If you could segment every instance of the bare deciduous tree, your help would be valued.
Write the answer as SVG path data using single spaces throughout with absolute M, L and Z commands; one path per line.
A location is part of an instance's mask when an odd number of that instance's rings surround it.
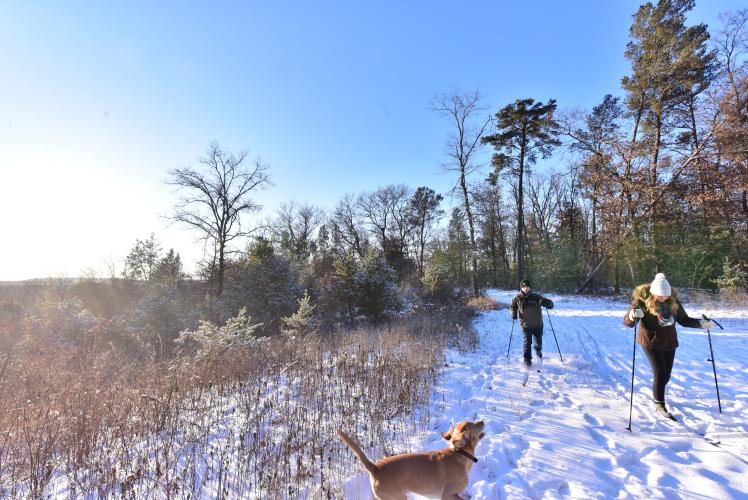
M 567 194 L 566 187 L 563 183 L 561 174 L 556 173 L 548 175 L 536 174 L 528 177 L 527 188 L 527 197 L 532 208 L 530 216 L 530 221 L 543 244 L 550 245 L 552 235 L 554 218 L 561 207 L 563 201 Z
M 457 172 L 458 178 L 452 189 L 452 195 L 459 193 L 461 197 L 466 217 L 468 221 L 471 250 L 472 286 L 474 295 L 478 295 L 477 249 L 475 233 L 475 223 L 472 211 L 468 178 L 473 173 L 480 169 L 481 165 L 475 161 L 475 156 L 481 145 L 481 138 L 492 121 L 490 116 L 480 121 L 478 127 L 473 127 L 472 123 L 484 109 L 481 105 L 481 97 L 479 92 L 463 93 L 456 91 L 451 93 L 437 96 L 433 99 L 432 109 L 448 118 L 454 127 L 453 132 L 448 141 L 448 153 L 449 161 L 442 165 L 444 171 Z
M 324 210 L 306 203 L 298 204 L 292 201 L 287 203 L 282 203 L 279 209 L 276 221 L 272 228 L 275 238 L 281 243 L 281 247 L 288 251 L 296 260 L 303 261 L 308 257 L 314 243 L 314 232 L 318 229 L 324 218 Z
M 474 191 L 474 198 L 477 218 L 481 236 L 477 242 L 489 260 L 493 287 L 505 283 L 509 283 L 510 273 L 510 266 L 508 258 L 508 240 L 506 227 L 507 217 L 500 187 L 496 185 L 487 184 Z M 504 278 L 500 279 L 500 270 Z
M 401 184 L 382 187 L 373 192 L 360 195 L 357 201 L 357 206 L 365 220 L 369 225 L 372 233 L 386 254 L 389 250 L 388 245 L 393 244 L 397 247 L 405 250 L 406 240 L 413 227 L 410 221 L 410 209 L 409 202 L 411 194 L 411 189 Z
M 205 155 L 198 160 L 202 168 L 198 170 L 187 167 L 168 171 L 171 177 L 166 183 L 175 186 L 184 194 L 175 205 L 174 213 L 168 217 L 171 221 L 185 224 L 199 232 L 203 240 L 212 244 L 217 262 L 215 290 L 216 296 L 220 297 L 223 291 L 226 257 L 232 251 L 228 248 L 235 239 L 250 235 L 257 228 L 247 229 L 242 223 L 242 215 L 258 211 L 262 207 L 251 198 L 252 194 L 270 183 L 269 166 L 258 158 L 249 166 L 247 160 L 247 152 L 241 152 L 236 156 L 223 150 L 214 142 L 209 147 Z
M 504 107 L 496 113 L 497 133 L 481 138 L 483 142 L 492 145 L 496 151 L 491 161 L 496 171 L 492 175 L 492 180 L 496 181 L 501 174 L 517 180 L 513 186 L 517 211 L 517 269 L 518 279 L 525 279 L 525 252 L 526 248 L 525 237 L 526 232 L 524 216 L 524 180 L 531 167 L 539 157 L 548 158 L 555 147 L 561 144 L 556 137 L 558 125 L 553 117 L 556 107 L 555 99 L 551 99 L 545 104 L 526 97 Z
M 366 238 L 362 234 L 360 217 L 353 195 L 347 194 L 337 204 L 331 218 L 333 237 L 339 239 L 344 243 L 362 259 L 365 253 Z

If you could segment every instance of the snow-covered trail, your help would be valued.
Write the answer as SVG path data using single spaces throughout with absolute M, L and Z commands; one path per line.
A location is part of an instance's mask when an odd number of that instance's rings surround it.
M 686 311 L 692 316 L 705 312 L 719 319 L 726 331 L 712 333 L 724 414 L 718 412 L 706 331 L 678 328 L 681 345 L 677 352 L 672 379 L 667 388 L 668 403 L 681 423 L 666 422 L 654 415 L 651 394 L 651 369 L 638 346 L 632 432 L 624 430 L 628 423 L 633 330 L 621 325 L 626 302 L 551 295 L 556 305 L 550 314 L 565 362 L 561 363 L 546 315 L 543 340 L 544 364 L 542 374 L 532 370 L 526 387 L 521 386 L 525 374 L 521 366 L 521 330 L 515 324 L 509 360 L 506 356 L 511 324 L 508 309 L 483 313 L 474 323 L 482 339 L 478 352 L 462 354 L 450 350 L 444 375 L 433 399 L 434 429 L 415 449 L 437 449 L 446 445 L 439 433 L 462 419 L 484 419 L 487 433 L 477 450 L 478 463 L 473 466 L 467 493 L 474 499 L 529 498 L 748 498 L 748 310 L 703 311 L 686 304 Z M 362 487 L 348 490 L 351 498 L 366 498 L 364 476 L 350 482 Z M 490 291 L 490 296 L 507 305 L 514 292 Z M 718 448 L 698 436 L 698 432 L 721 441 Z

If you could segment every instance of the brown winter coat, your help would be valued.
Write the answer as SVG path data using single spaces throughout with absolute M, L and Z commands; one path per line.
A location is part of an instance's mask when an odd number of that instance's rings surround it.
M 649 310 L 646 304 L 646 300 L 650 295 L 648 283 L 637 287 L 632 293 L 633 302 L 626 314 L 623 322 L 627 327 L 632 327 L 637 323 L 629 318 L 629 312 L 635 308 L 639 308 L 644 311 L 637 337 L 637 342 L 644 348 L 666 351 L 673 351 L 679 346 L 675 325 L 660 326 L 656 311 Z M 682 326 L 692 328 L 700 328 L 701 324 L 699 319 L 689 317 L 674 293 L 665 303 L 670 305 L 675 321 Z
M 550 300 L 533 291 L 526 294 L 519 292 L 514 298 L 510 306 L 511 316 L 513 320 L 519 316 L 521 328 L 538 328 L 543 326 L 542 311 L 542 307 L 549 309 L 554 308 L 554 303 Z

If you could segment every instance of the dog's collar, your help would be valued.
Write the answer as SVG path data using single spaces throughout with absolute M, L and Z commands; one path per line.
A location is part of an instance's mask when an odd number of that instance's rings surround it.
M 467 452 L 460 448 L 454 448 L 454 450 L 476 463 L 478 462 L 478 459 L 471 454 Z

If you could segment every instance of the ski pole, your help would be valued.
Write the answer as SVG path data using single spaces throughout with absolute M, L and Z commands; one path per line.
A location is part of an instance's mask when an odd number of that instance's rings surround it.
M 631 432 L 632 415 L 633 401 L 634 383 L 635 365 L 636 341 L 637 333 L 637 326 L 638 325 L 634 324 L 634 340 L 633 344 L 632 367 L 631 385 L 630 400 L 630 408 L 629 423 L 627 428 L 625 429 Z
M 509 358 L 509 354 L 511 346 L 512 337 L 514 325 L 516 320 L 514 318 L 512 324 L 512 325 L 510 333 L 509 345 L 507 350 L 507 354 L 506 357 Z
M 713 321 L 721 330 L 725 330 L 724 329 L 720 323 L 715 320 L 716 319 L 706 317 L 703 313 L 702 316 L 702 317 L 709 320 Z
M 718 385 L 715 362 L 714 357 L 711 338 L 710 331 L 711 330 L 707 329 L 710 351 L 710 360 L 712 363 L 714 377 L 718 403 L 719 412 L 722 413 L 721 404 Z M 711 320 L 721 328 L 719 329 L 724 329 L 717 321 Z M 702 314 L 703 319 L 710 320 L 705 314 Z
M 560 348 L 555 334 L 555 330 L 553 327 L 548 309 L 546 307 L 546 311 L 550 326 L 551 326 L 554 338 L 561 361 L 563 364 L 563 358 L 561 354 Z

